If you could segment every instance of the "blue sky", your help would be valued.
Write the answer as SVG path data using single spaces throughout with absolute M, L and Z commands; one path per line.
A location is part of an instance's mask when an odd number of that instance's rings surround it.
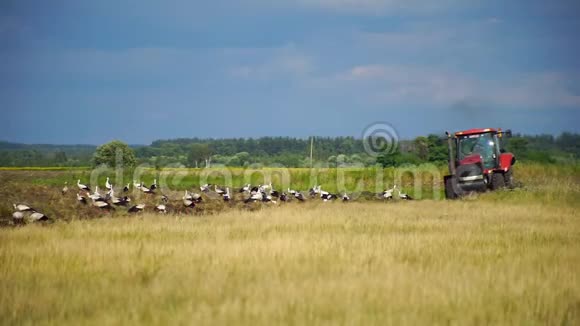
M 336 136 L 360 136 L 366 126 L 376 121 L 389 121 L 404 139 L 428 133 L 477 127 L 501 127 L 528 134 L 580 131 L 580 4 L 576 1 L 501 1 L 335 0 L 145 1 L 141 0 L 97 1 L 56 0 L 52 1 L 6 0 L 0 2 L 0 90 L 1 140 L 30 143 L 83 143 L 98 144 L 117 138 L 133 144 L 149 144 L 152 140 L 181 137 Z

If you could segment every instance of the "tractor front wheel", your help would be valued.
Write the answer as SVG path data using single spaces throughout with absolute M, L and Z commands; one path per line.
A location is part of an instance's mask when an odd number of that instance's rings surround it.
M 493 173 L 491 177 L 491 189 L 493 190 L 497 190 L 502 188 L 505 187 L 505 181 L 503 173 L 496 172 L 498 173 Z

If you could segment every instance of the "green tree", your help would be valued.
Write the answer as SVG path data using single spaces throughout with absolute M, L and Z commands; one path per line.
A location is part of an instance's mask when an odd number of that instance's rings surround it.
M 211 151 L 208 144 L 195 143 L 190 145 L 190 149 L 188 155 L 188 161 L 191 167 L 196 167 L 200 166 L 200 163 L 204 162 L 211 157 Z
M 448 159 L 448 153 L 447 140 L 443 139 L 436 135 L 431 134 L 427 138 L 429 155 L 428 160 L 430 162 L 446 162 Z
M 340 154 L 336 156 L 336 163 L 337 167 L 345 164 L 349 162 L 348 158 L 347 156 L 343 154 Z
M 65 152 L 63 151 L 58 151 L 53 155 L 55 155 L 54 159 L 57 164 L 63 164 L 67 162 L 67 157 Z
M 401 161 L 401 153 L 398 147 L 391 153 L 386 152 L 377 157 L 377 163 L 382 165 L 384 167 L 393 167 L 398 166 Z
M 556 143 L 559 148 L 567 153 L 574 154 L 576 157 L 580 155 L 580 134 L 573 134 L 568 132 L 564 132 L 556 139 Z
M 361 163 L 363 161 L 360 155 L 358 154 L 352 154 L 350 157 L 350 162 L 353 163 Z
M 301 163 L 301 156 L 296 154 L 284 153 L 274 158 L 274 162 L 280 164 L 281 164 L 286 167 L 299 167 Z
M 230 157 L 227 163 L 228 166 L 233 166 L 233 167 L 237 166 L 241 166 L 242 164 L 238 156 L 234 155 L 235 156 Z
M 415 152 L 418 158 L 422 160 L 423 161 L 427 161 L 429 157 L 429 142 L 427 138 L 423 136 L 419 136 L 421 137 L 417 137 L 414 141 Z
M 336 167 L 337 163 L 337 156 L 333 155 L 329 157 L 328 157 L 327 161 L 331 167 Z
M 135 155 L 132 149 L 125 143 L 118 140 L 113 141 L 108 143 L 100 146 L 97 148 L 93 156 L 93 162 L 95 166 L 105 164 L 110 167 L 130 167 L 134 166 L 136 162 Z M 121 166 L 118 166 L 117 163 L 120 163 Z
M 528 151 L 528 141 L 526 138 L 520 137 L 515 137 L 511 139 L 510 138 L 508 145 L 508 149 L 518 156 L 525 157 Z

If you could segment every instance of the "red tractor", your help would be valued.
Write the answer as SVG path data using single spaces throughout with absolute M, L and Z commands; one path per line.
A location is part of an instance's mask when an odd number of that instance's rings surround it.
M 453 135 L 446 131 L 448 146 L 449 175 L 444 177 L 446 199 L 454 199 L 474 191 L 496 190 L 505 187 L 513 187 L 513 175 L 512 168 L 516 161 L 514 154 L 506 152 L 502 147 L 502 138 L 511 137 L 511 130 L 502 131 L 501 129 L 485 128 L 487 129 L 473 129 L 457 132 Z

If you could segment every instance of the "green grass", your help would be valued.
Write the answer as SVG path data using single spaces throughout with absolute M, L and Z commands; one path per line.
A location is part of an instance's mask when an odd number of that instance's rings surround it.
M 0 177 L 9 180 L 16 178 L 27 183 L 50 186 L 62 186 L 66 181 L 74 185 L 79 177 L 83 183 L 90 184 L 92 175 L 97 183 L 103 186 L 107 177 L 111 177 L 111 182 L 120 187 L 137 179 L 149 184 L 155 179 L 166 184 L 169 188 L 177 190 L 191 189 L 203 183 L 209 183 L 239 187 L 247 183 L 260 184 L 271 182 L 280 189 L 290 187 L 300 190 L 306 190 L 316 184 L 322 185 L 326 190 L 334 192 L 344 188 L 348 191 L 360 190 L 378 192 L 391 187 L 394 183 L 410 188 L 406 191 L 413 194 L 415 185 L 419 185 L 427 195 L 426 197 L 432 197 L 433 191 L 442 191 L 442 177 L 447 173 L 446 166 L 421 165 L 417 167 L 403 168 L 324 168 L 318 169 L 296 168 L 271 168 L 255 169 L 233 168 L 191 169 L 182 168 L 125 170 L 119 175 L 113 169 L 92 170 L 88 169 L 44 168 L 0 168 Z M 572 182 L 579 183 L 579 165 L 517 164 L 515 168 L 515 177 L 525 185 L 541 185 L 541 181 L 551 185 L 555 180 L 568 179 Z
M 173 191 L 180 192 L 186 189 L 198 189 L 199 184 L 208 183 L 231 186 L 236 189 L 248 183 L 256 185 L 272 182 L 277 190 L 284 191 L 288 188 L 304 191 L 315 185 L 322 185 L 325 190 L 332 192 L 345 192 L 352 193 L 365 192 L 378 193 L 396 184 L 403 188 L 405 192 L 419 199 L 440 199 L 444 197 L 443 192 L 442 177 L 447 173 L 446 166 L 424 165 L 410 168 L 359 168 L 343 169 L 329 168 L 317 169 L 295 168 L 274 168 L 254 169 L 232 168 L 192 169 L 179 168 L 175 169 L 168 168 L 160 170 L 150 169 L 126 170 L 117 175 L 116 171 L 109 169 L 96 170 L 80 169 L 0 169 L 0 181 L 11 183 L 17 189 L 19 184 L 52 187 L 60 190 L 66 181 L 74 190 L 78 178 L 84 183 L 93 186 L 97 184 L 103 187 L 106 177 L 110 177 L 113 184 L 120 188 L 134 180 L 139 180 L 149 185 L 156 179 L 161 184 L 165 185 L 165 191 Z M 580 183 L 580 165 L 527 164 L 518 163 L 515 167 L 515 178 L 526 191 L 520 196 L 544 197 L 551 201 L 554 196 L 564 196 L 567 202 L 575 202 L 569 192 L 559 191 L 568 187 L 577 188 Z M 565 187 L 559 187 L 563 181 Z M 550 195 L 543 194 L 543 190 Z
M 445 174 L 445 167 L 430 168 L 424 166 L 416 169 L 414 176 L 409 170 L 383 169 L 272 169 L 252 170 L 239 168 L 217 169 L 168 169 L 160 171 L 149 169 L 137 171 L 127 171 L 122 176 L 123 183 L 117 182 L 115 170 L 78 170 L 74 169 L 58 171 L 44 170 L 8 170 L 0 171 L 0 198 L 4 199 L 0 204 L 0 220 L 10 218 L 12 213 L 12 203 L 26 203 L 55 218 L 70 220 L 101 216 L 103 213 L 89 207 L 80 208 L 75 199 L 77 179 L 94 187 L 95 183 L 99 185 L 103 190 L 106 176 L 111 177 L 111 182 L 117 184 L 117 188 L 136 179 L 151 185 L 155 177 L 162 186 L 161 191 L 171 197 L 173 202 L 170 206 L 174 213 L 188 213 L 178 205 L 185 189 L 199 191 L 198 184 L 207 182 L 223 185 L 228 183 L 232 184 L 232 193 L 246 183 L 258 184 L 272 182 L 277 190 L 284 191 L 288 188 L 305 191 L 315 184 L 321 184 L 325 190 L 333 192 L 343 189 L 357 200 L 373 200 L 375 194 L 391 187 L 395 183 L 407 193 L 418 199 L 442 199 L 444 195 L 440 177 Z M 580 191 L 580 171 L 578 166 L 565 165 L 561 166 L 555 165 L 521 164 L 516 166 L 515 175 L 521 186 L 512 191 L 504 191 L 475 195 L 475 199 L 495 202 L 526 203 L 539 203 L 547 205 L 567 205 L 579 208 L 578 195 Z M 254 209 L 241 204 L 225 205 L 220 201 L 213 200 L 197 208 L 194 213 L 198 215 L 212 213 L 226 209 L 230 206 L 242 209 Z M 134 200 L 145 203 L 151 207 L 159 203 L 159 196 L 145 197 L 136 191 L 130 193 Z M 65 197 L 59 193 L 65 182 L 69 183 L 70 191 Z M 119 210 L 114 216 L 124 216 L 123 210 Z M 238 200 L 243 199 L 236 194 Z

